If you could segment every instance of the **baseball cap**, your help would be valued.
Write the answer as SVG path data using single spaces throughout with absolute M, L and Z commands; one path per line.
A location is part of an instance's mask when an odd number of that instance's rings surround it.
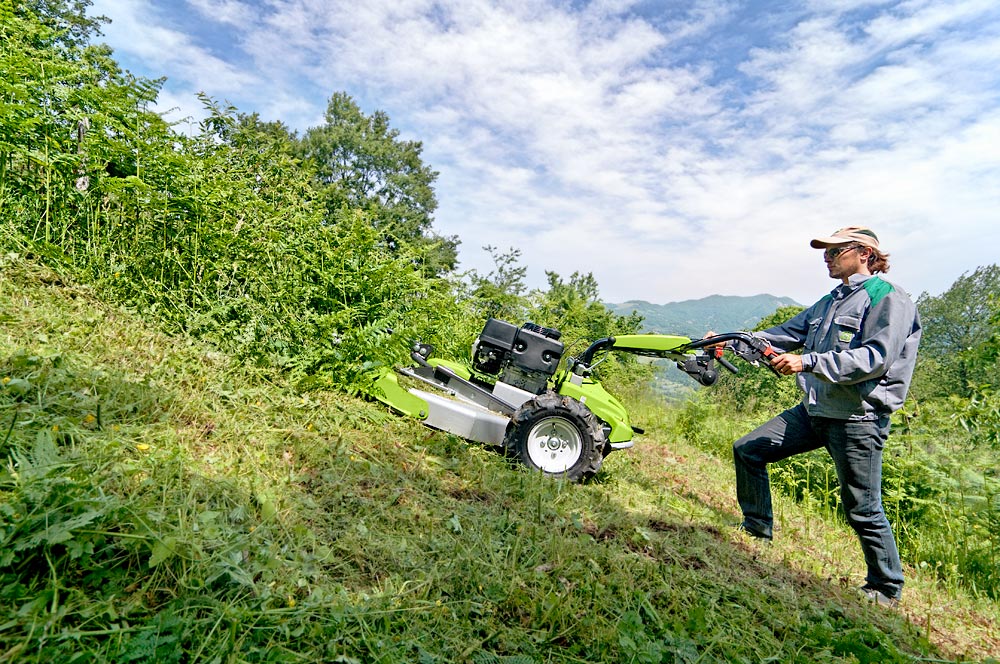
M 855 243 L 870 247 L 877 249 L 879 248 L 879 242 L 875 233 L 867 227 L 851 226 L 837 230 L 831 236 L 812 239 L 809 245 L 814 248 L 825 248 L 833 246 L 840 246 Z

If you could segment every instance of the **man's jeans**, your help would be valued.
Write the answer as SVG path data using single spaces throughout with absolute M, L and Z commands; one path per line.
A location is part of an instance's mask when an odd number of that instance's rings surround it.
M 858 535 L 868 568 L 867 583 L 892 598 L 898 598 L 902 592 L 903 576 L 899 555 L 890 525 L 883 511 L 881 500 L 882 451 L 889 432 L 889 415 L 870 421 L 851 421 L 808 416 L 804 406 L 799 404 L 774 418 L 734 443 L 734 452 L 738 500 L 744 516 L 743 527 L 755 534 L 770 538 L 772 534 L 773 518 L 767 464 L 825 446 L 835 464 L 841 489 L 841 498 L 847 520 Z

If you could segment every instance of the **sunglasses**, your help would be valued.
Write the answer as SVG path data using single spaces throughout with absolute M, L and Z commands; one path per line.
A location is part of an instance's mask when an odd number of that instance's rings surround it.
M 840 247 L 829 247 L 824 251 L 824 255 L 827 260 L 834 260 L 843 253 L 852 250 L 860 248 L 860 245 L 850 245 L 852 246 Z

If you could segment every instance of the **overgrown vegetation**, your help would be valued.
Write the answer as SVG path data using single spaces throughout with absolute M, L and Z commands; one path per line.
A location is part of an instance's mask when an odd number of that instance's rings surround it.
M 399 361 L 415 337 L 436 344 L 443 355 L 461 358 L 487 315 L 558 327 L 568 345 L 639 330 L 639 317 L 612 315 L 601 304 L 593 275 L 548 273 L 547 289 L 527 293 L 518 250 L 487 247 L 497 267 L 487 275 L 454 273 L 456 238 L 440 238 L 432 230 L 434 170 L 422 162 L 420 143 L 402 140 L 381 111 L 368 116 L 345 93 L 333 93 L 325 124 L 299 137 L 283 126 L 203 98 L 208 115 L 195 136 L 179 135 L 149 109 L 160 84 L 123 73 L 106 48 L 93 43 L 99 23 L 85 16 L 86 0 L 0 1 L 0 490 L 0 661 L 180 662 L 185 661 L 497 662 L 912 661 L 914 657 L 981 658 L 997 653 L 998 401 L 995 383 L 1000 355 L 997 268 L 979 268 L 942 297 L 922 296 L 928 340 L 911 401 L 899 416 L 886 463 L 886 504 L 912 572 L 915 600 L 905 615 L 873 612 L 843 590 L 858 555 L 836 524 L 836 491 L 822 456 L 793 459 L 775 472 L 776 484 L 800 505 L 781 502 L 779 517 L 789 543 L 762 550 L 726 530 L 734 515 L 727 445 L 754 422 L 797 398 L 788 382 L 748 371 L 679 409 L 664 411 L 646 389 L 649 367 L 622 358 L 602 364 L 603 378 L 628 401 L 651 434 L 636 450 L 612 456 L 592 484 L 571 487 L 518 472 L 493 452 L 409 424 L 351 395 L 363 392 L 379 367 Z

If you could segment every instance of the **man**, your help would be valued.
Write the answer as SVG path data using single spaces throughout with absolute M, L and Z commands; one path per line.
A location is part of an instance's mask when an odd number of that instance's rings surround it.
M 741 528 L 754 537 L 771 540 L 773 520 L 767 464 L 825 446 L 836 466 L 846 519 L 858 535 L 868 570 L 863 592 L 872 601 L 892 607 L 899 602 L 904 581 L 897 547 L 881 501 L 882 450 L 889 432 L 890 414 L 903 404 L 911 380 L 921 329 L 915 306 L 905 292 L 875 274 L 889 270 L 888 255 L 881 251 L 876 233 L 865 227 L 848 227 L 811 241 L 812 248 L 822 249 L 829 276 L 842 282 L 832 292 L 786 323 L 757 333 L 780 353 L 771 364 L 781 375 L 794 375 L 805 396 L 800 404 L 786 411 L 734 443 L 737 495 L 744 518 Z M 802 354 L 789 353 L 801 348 Z

